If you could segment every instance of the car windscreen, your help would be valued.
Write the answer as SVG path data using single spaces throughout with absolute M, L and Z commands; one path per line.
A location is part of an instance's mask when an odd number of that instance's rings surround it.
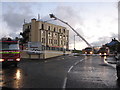
M 4 43 L 0 43 L 0 50 L 19 50 L 19 44 L 12 44 L 8 43 L 10 44 Z
M 100 48 L 100 51 L 105 51 L 107 49 L 105 48 Z
M 92 48 L 85 48 L 85 50 L 92 51 Z

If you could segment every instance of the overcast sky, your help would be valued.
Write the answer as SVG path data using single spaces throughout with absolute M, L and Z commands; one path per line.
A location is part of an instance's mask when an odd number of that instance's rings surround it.
M 32 18 L 37 18 L 39 12 L 41 19 L 41 20 L 45 21 L 46 20 L 50 20 L 49 15 L 51 13 L 55 14 L 55 16 L 67 22 L 81 35 L 93 46 L 99 46 L 106 43 L 110 42 L 112 38 L 116 38 L 117 40 L 118 34 L 118 2 L 117 4 L 116 0 L 112 0 L 112 2 L 106 1 L 108 2 L 97 2 L 97 0 L 95 0 L 91 2 L 49 2 L 25 2 L 7 2 L 8 0 L 5 2 L 1 2 L 2 6 L 2 13 L 1 11 L 2 17 L 2 22 L 0 22 L 0 25 L 2 25 L 2 29 L 0 31 L 0 38 L 4 36 L 9 36 L 14 37 L 19 36 L 19 34 L 22 30 L 22 26 L 25 18 L 28 23 Z M 48 23 L 53 23 L 67 27 L 70 31 L 70 38 L 69 36 L 70 41 L 69 43 L 70 49 L 73 49 L 74 47 L 73 43 L 74 39 L 73 40 L 74 35 L 76 35 L 72 30 L 62 23 L 58 21 L 53 21 Z M 77 36 L 76 37 L 76 49 L 81 49 L 87 47 L 86 43 L 83 41 Z M 26 0 L 28 1 L 30 0 Z

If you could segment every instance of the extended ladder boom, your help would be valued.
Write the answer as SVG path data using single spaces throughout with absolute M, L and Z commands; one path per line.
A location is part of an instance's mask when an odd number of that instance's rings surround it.
M 77 35 L 78 36 L 84 41 L 85 41 L 85 42 L 89 47 L 93 47 L 80 35 L 75 29 L 74 31 L 74 28 L 70 26 L 67 22 L 65 22 L 60 19 L 56 17 L 52 14 L 50 14 L 50 18 L 55 18 L 53 19 L 58 20 L 68 25 Z

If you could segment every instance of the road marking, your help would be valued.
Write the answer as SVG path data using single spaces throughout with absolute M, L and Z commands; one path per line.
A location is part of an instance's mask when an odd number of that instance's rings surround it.
M 105 61 L 104 62 L 108 65 L 116 69 L 116 65 L 115 64 L 113 65 L 109 63 L 108 58 L 103 60 Z
M 85 59 L 81 59 L 81 60 L 75 63 L 74 66 L 78 64 L 79 63 Z
M 74 66 L 71 66 L 68 71 L 68 74 L 70 72 L 73 67 Z
M 45 63 L 49 61 L 44 61 Z
M 82 59 L 77 62 L 75 62 L 75 64 L 70 67 L 64 80 L 63 85 L 63 90 L 65 90 L 68 77 L 67 79 L 68 72 L 69 73 L 72 69 L 73 67 L 82 61 L 86 59 Z
M 77 65 L 79 63 L 77 62 L 73 65 Z
M 61 61 L 66 59 L 64 58 L 59 58 L 56 60 L 45 60 L 44 63 L 47 63 L 55 61 Z
M 113 65 L 108 63 L 107 65 L 108 65 L 114 68 L 115 69 L 116 69 L 116 65 Z
M 67 77 L 65 77 L 63 84 L 63 90 L 65 90 L 67 81 Z

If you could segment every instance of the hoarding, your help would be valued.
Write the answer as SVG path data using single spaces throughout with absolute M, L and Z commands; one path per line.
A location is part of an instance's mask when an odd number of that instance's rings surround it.
M 30 54 L 34 54 L 32 53 L 36 54 L 40 54 L 42 50 L 42 46 L 41 42 L 28 42 L 28 53 Z

